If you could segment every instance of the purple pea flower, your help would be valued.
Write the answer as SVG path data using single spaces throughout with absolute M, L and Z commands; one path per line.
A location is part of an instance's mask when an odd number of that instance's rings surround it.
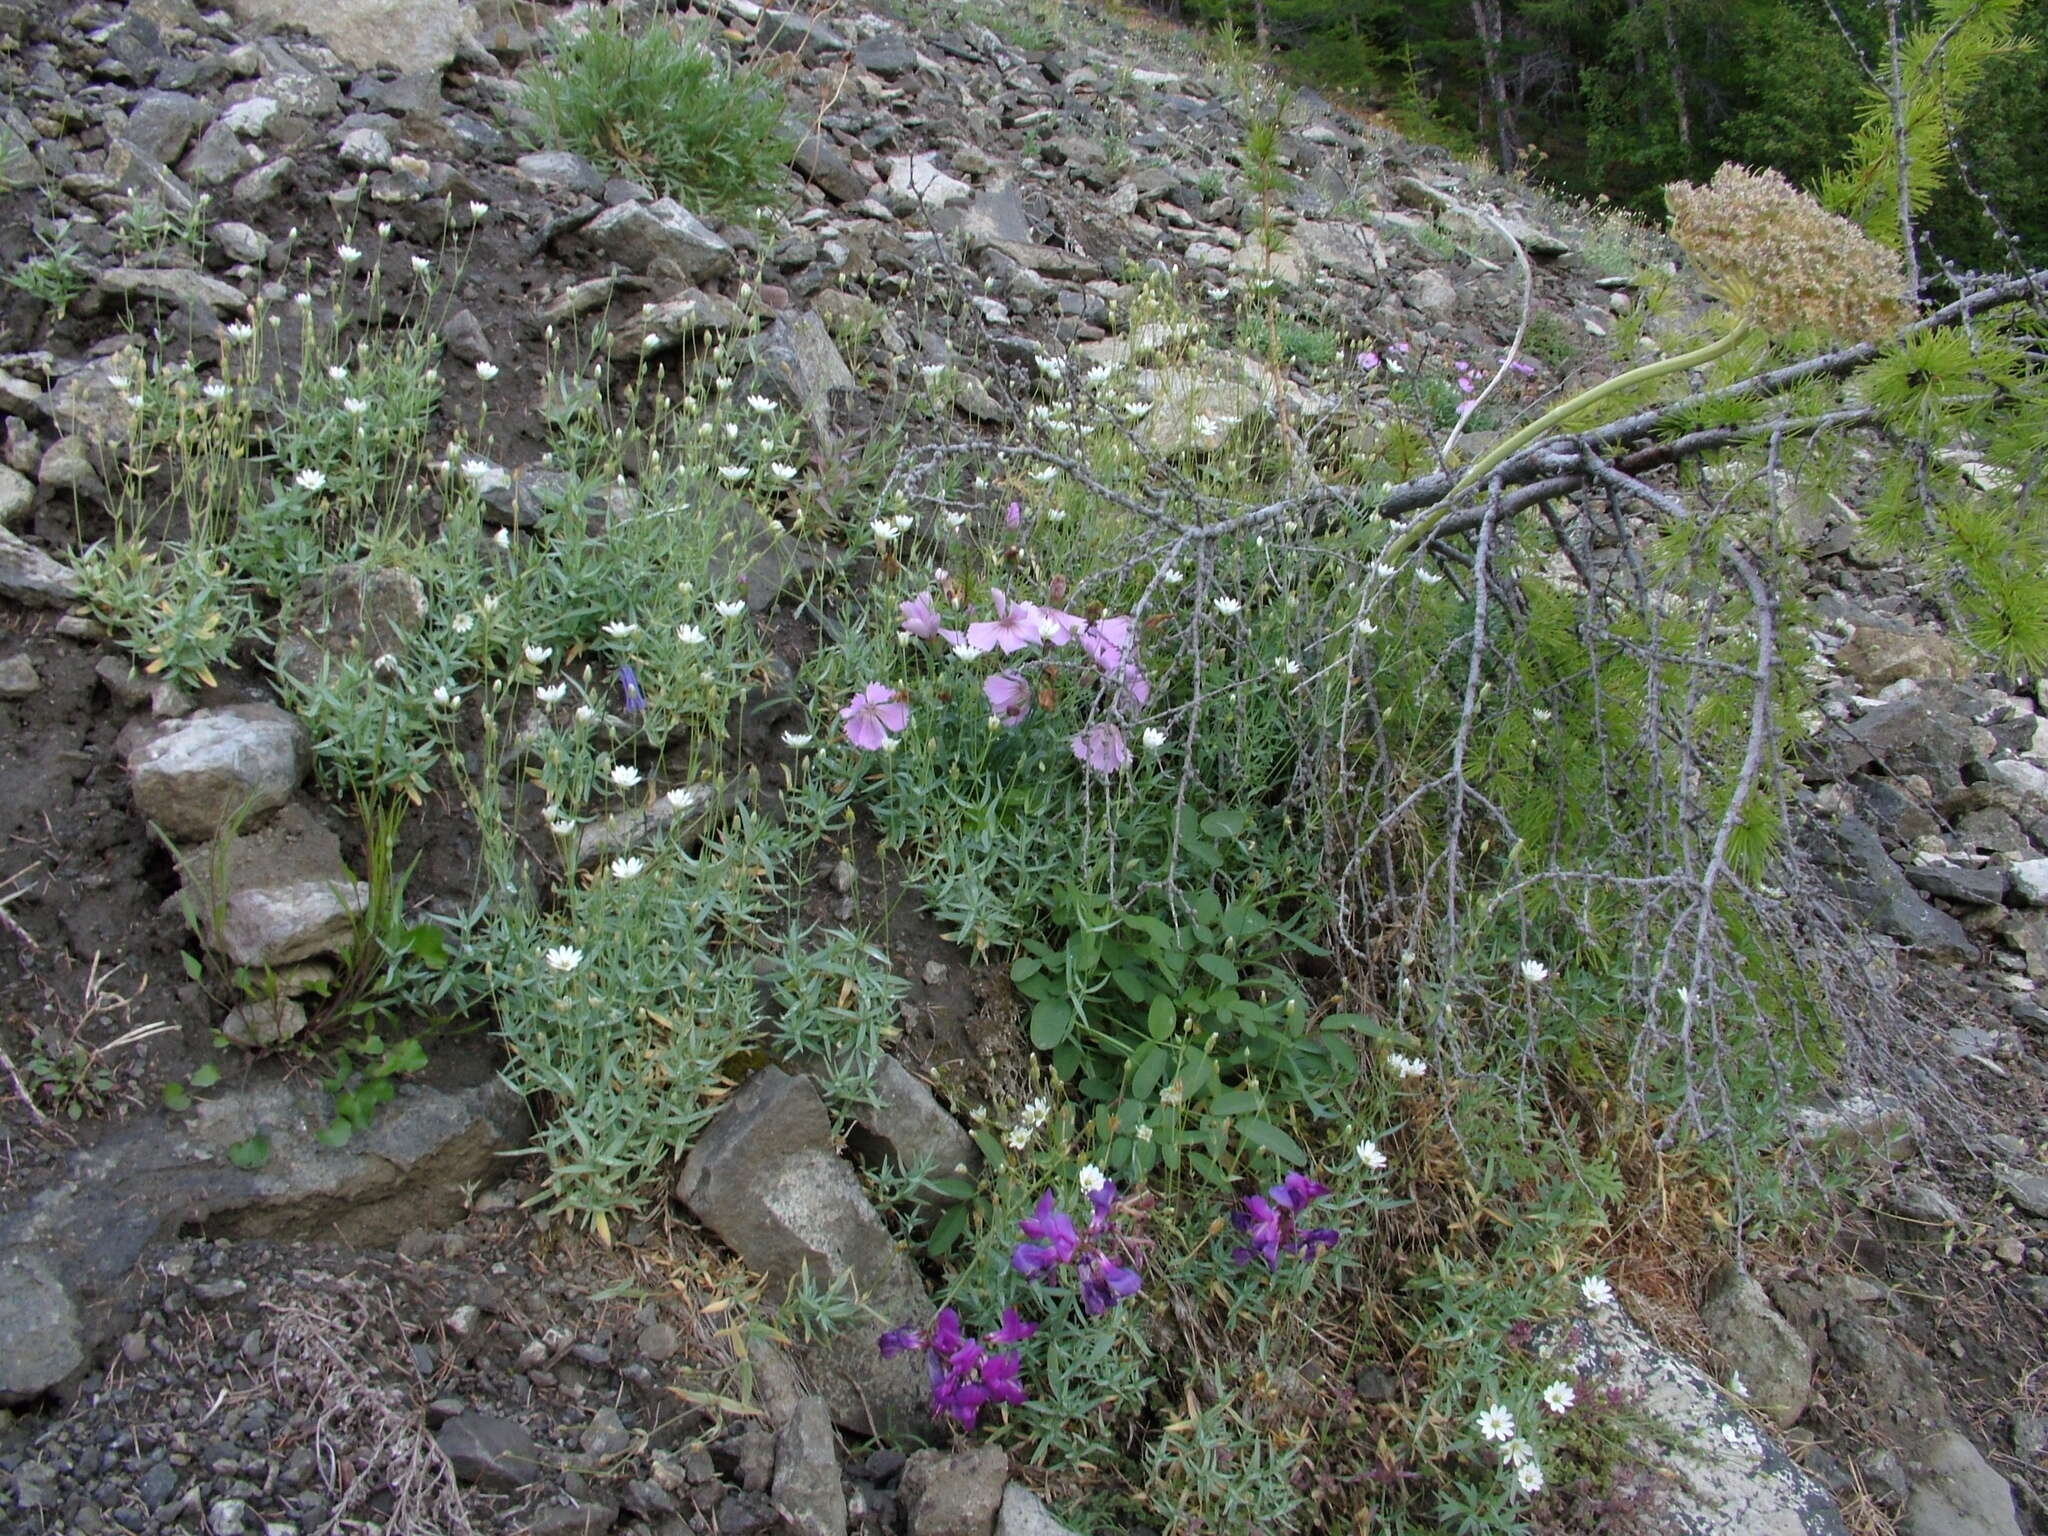
M 903 633 L 918 639 L 931 640 L 938 638 L 941 633 L 940 617 L 930 601 L 931 595 L 929 589 L 898 605 L 902 620 L 900 627 Z
M 952 1419 L 968 1430 L 974 1429 L 980 1410 L 989 1403 L 1020 1404 L 1028 1399 L 1021 1380 L 1021 1359 L 1016 1353 L 991 1353 L 987 1345 L 1021 1343 L 1037 1331 L 1037 1325 L 1023 1321 L 1012 1309 L 1004 1309 L 1002 1326 L 977 1342 L 966 1335 L 956 1308 L 941 1309 L 928 1332 L 906 1327 L 888 1331 L 878 1338 L 878 1350 L 886 1358 L 914 1350 L 925 1351 L 935 1417 Z
M 1299 1221 L 1311 1203 L 1328 1193 L 1327 1186 L 1300 1173 L 1291 1172 L 1263 1196 L 1247 1196 L 1240 1211 L 1232 1214 L 1232 1223 L 1251 1241 L 1233 1252 L 1233 1262 L 1243 1265 L 1255 1256 L 1264 1260 L 1270 1270 L 1277 1270 L 1281 1254 L 1297 1255 L 1311 1261 L 1319 1251 L 1336 1246 L 1341 1234 L 1330 1228 L 1301 1228 Z
M 1128 767 L 1132 759 L 1121 728 L 1111 722 L 1100 722 L 1075 735 L 1071 742 L 1072 753 L 1084 766 L 1101 775 L 1110 776 Z
M 1020 1220 L 1019 1227 L 1025 1236 L 1040 1241 L 1017 1245 L 1011 1257 L 1014 1272 L 1036 1279 L 1072 1261 L 1080 1249 L 1080 1237 L 1071 1219 L 1056 1208 L 1053 1192 L 1047 1190 L 1037 1203 L 1033 1216 Z
M 1023 520 L 1021 502 L 1014 500 L 1007 505 L 1004 520 L 1005 526 L 1013 530 L 1021 528 Z
M 624 713 L 630 717 L 644 714 L 646 702 L 633 667 L 623 663 L 618 669 L 618 677 L 622 695 Z
M 1017 1244 L 1012 1256 L 1012 1270 L 1034 1280 L 1048 1280 L 1070 1263 L 1075 1269 L 1084 1310 L 1091 1316 L 1097 1316 L 1138 1292 L 1142 1284 L 1137 1253 L 1143 1242 L 1117 1230 L 1114 1210 L 1118 1196 L 1114 1184 L 1106 1181 L 1088 1194 L 1092 1210 L 1085 1235 L 1077 1231 L 1073 1220 L 1057 1209 L 1051 1190 L 1042 1194 L 1032 1216 L 1018 1222 L 1023 1235 L 1043 1241 Z
M 993 674 L 984 681 L 982 690 L 994 718 L 1006 727 L 1012 727 L 1022 722 L 1029 714 L 1033 706 L 1033 691 L 1029 682 L 1017 672 L 1006 671 Z
M 839 714 L 847 741 L 862 751 L 878 750 L 888 745 L 908 725 L 909 707 L 899 693 L 881 682 L 866 685 Z

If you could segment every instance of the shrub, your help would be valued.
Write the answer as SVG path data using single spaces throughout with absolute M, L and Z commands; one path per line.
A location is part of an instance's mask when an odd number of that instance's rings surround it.
M 783 130 L 781 101 L 771 85 L 755 72 L 729 68 L 697 40 L 680 36 L 668 25 L 656 23 L 630 34 L 616 15 L 607 13 L 580 35 L 563 40 L 526 80 L 527 102 L 540 121 L 539 140 L 579 152 L 606 169 L 641 180 L 701 212 L 742 215 L 772 198 L 792 147 Z

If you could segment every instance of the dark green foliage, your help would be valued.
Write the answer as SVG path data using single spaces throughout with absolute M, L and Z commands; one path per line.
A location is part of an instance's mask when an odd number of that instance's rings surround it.
M 729 68 L 705 47 L 682 37 L 667 23 L 653 23 L 631 34 L 615 12 L 606 11 L 582 35 L 564 40 L 526 77 L 527 103 L 539 120 L 541 142 L 581 153 L 605 169 L 649 183 L 698 212 L 742 216 L 774 197 L 793 146 L 784 131 L 781 94 L 755 73 Z

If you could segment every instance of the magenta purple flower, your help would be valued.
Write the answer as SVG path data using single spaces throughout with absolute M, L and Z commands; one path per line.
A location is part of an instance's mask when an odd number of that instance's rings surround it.
M 1249 1196 L 1243 1201 L 1241 1210 L 1232 1214 L 1232 1224 L 1250 1240 L 1233 1251 L 1232 1258 L 1242 1266 L 1256 1256 L 1264 1260 L 1270 1270 L 1277 1270 L 1282 1254 L 1313 1260 L 1318 1252 L 1335 1246 L 1341 1235 L 1332 1228 L 1305 1228 L 1300 1224 L 1310 1204 L 1329 1192 L 1327 1186 L 1300 1173 L 1290 1172 L 1264 1196 Z
M 1116 1209 L 1118 1197 L 1114 1182 L 1106 1181 L 1088 1194 L 1092 1214 L 1084 1232 L 1057 1206 L 1052 1191 L 1044 1192 L 1030 1216 L 1019 1221 L 1020 1231 L 1028 1241 L 1017 1244 L 1010 1259 L 1013 1271 L 1035 1281 L 1048 1281 L 1070 1267 L 1075 1273 L 1085 1312 L 1096 1317 L 1139 1291 L 1141 1284 L 1137 1239 L 1119 1228 Z
M 1023 1403 L 1028 1395 L 1021 1384 L 1021 1356 L 1002 1350 L 1031 1338 L 1039 1325 L 1022 1320 L 1013 1308 L 1004 1308 L 1001 1325 L 976 1341 L 965 1334 L 956 1308 L 940 1309 L 928 1331 L 902 1327 L 882 1334 L 877 1345 L 884 1358 L 915 1350 L 925 1351 L 935 1417 L 950 1418 L 969 1431 L 975 1428 L 980 1409 L 992 1403 L 1014 1405 Z

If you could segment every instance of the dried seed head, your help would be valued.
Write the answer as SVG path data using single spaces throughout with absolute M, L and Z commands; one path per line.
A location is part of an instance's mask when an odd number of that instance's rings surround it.
M 1811 328 L 1849 340 L 1881 340 L 1892 334 L 1914 314 L 1897 256 L 1847 220 L 1828 212 L 1778 172 L 1724 164 L 1705 188 L 1678 181 L 1665 188 L 1674 239 L 1731 301 L 1742 305 L 1774 336 Z

